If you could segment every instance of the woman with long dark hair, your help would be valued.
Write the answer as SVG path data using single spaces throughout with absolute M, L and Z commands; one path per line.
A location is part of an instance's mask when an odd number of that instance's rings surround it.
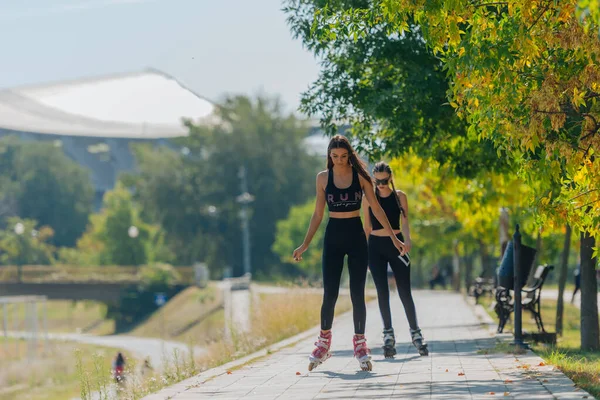
M 378 205 L 373 188 L 371 179 L 363 164 L 345 136 L 337 135 L 330 140 L 327 153 L 327 170 L 318 173 L 316 181 L 316 204 L 304 242 L 293 253 L 293 258 L 297 261 L 301 260 L 321 222 L 324 214 L 325 203 L 328 207 L 329 216 L 324 239 L 322 266 L 324 293 L 321 311 L 321 331 L 314 350 L 309 357 L 309 372 L 331 356 L 330 348 L 332 336 L 331 331 L 335 306 L 337 300 L 345 256 L 348 255 L 348 265 L 355 334 L 353 338 L 354 352 L 362 370 L 372 370 L 371 359 L 365 336 L 366 308 L 364 294 L 368 260 L 367 245 L 360 214 L 363 192 L 373 207 L 374 216 L 378 219 L 391 239 L 390 243 L 403 255 L 405 245 L 396 237 L 384 212 Z
M 375 181 L 375 202 L 367 197 L 364 208 L 365 218 L 365 229 L 368 236 L 369 267 L 378 293 L 378 302 L 384 326 L 383 335 L 384 344 L 383 348 L 385 357 L 392 357 L 396 354 L 395 345 L 395 337 L 391 315 L 387 274 L 389 264 L 395 278 L 397 289 L 409 323 L 412 342 L 418 350 L 421 355 L 428 355 L 428 350 L 418 325 L 415 306 L 411 292 L 409 251 L 411 247 L 410 231 L 408 217 L 408 203 L 406 194 L 395 188 L 391 167 L 384 162 L 378 162 L 373 169 Z M 382 208 L 391 224 L 397 238 L 404 243 L 407 253 L 399 255 L 396 249 L 389 243 L 387 228 L 378 223 L 381 218 L 375 218 L 374 210 Z

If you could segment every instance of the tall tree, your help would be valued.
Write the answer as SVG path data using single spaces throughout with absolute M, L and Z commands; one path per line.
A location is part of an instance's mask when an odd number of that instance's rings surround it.
M 571 227 L 567 223 L 565 231 L 563 250 L 561 258 L 558 292 L 558 296 L 556 314 L 556 333 L 562 336 L 563 327 L 564 305 L 564 289 L 565 289 L 568 271 L 568 263 L 572 231 Z
M 342 13 L 355 7 L 367 7 L 372 2 L 351 0 L 326 1 L 322 0 L 287 0 L 285 9 L 292 32 L 311 50 L 322 59 L 320 76 L 303 95 L 301 109 L 308 114 L 320 117 L 322 125 L 331 133 L 336 132 L 340 124 L 350 124 L 352 133 L 358 140 L 359 148 L 374 159 L 380 158 L 384 155 L 394 157 L 412 149 L 425 158 L 430 158 L 453 169 L 455 173 L 467 177 L 473 177 L 483 170 L 503 171 L 506 167 L 505 159 L 496 157 L 496 150 L 490 140 L 478 138 L 474 132 L 467 131 L 467 124 L 458 117 L 448 102 L 447 93 L 450 89 L 443 63 L 426 44 L 419 26 L 411 22 L 402 35 L 390 34 L 391 25 L 384 22 L 368 26 L 360 37 L 350 34 L 347 29 L 339 34 L 324 35 L 322 26 L 313 24 L 325 9 L 329 13 Z
M 63 252 L 64 261 L 95 265 L 142 265 L 150 261 L 164 261 L 153 256 L 161 252 L 160 241 L 155 239 L 161 235 L 158 227 L 147 224 L 141 219 L 139 208 L 133 201 L 131 193 L 119 182 L 116 187 L 105 194 L 102 209 L 99 213 L 91 215 L 87 230 L 77 243 L 77 254 L 67 251 Z
M 50 226 L 55 233 L 50 242 L 57 246 L 72 246 L 84 231 L 93 206 L 93 188 L 88 171 L 67 157 L 61 150 L 48 143 L 34 142 L 25 143 L 13 138 L 2 138 L 0 142 L 0 182 L 7 182 L 1 189 L 4 193 L 0 193 L 0 203 L 9 208 L 9 215 L 14 212 L 22 218 L 34 219 L 41 225 Z
M 467 0 L 414 2 L 404 0 L 380 2 L 360 1 L 327 3 L 299 0 L 291 3 L 302 5 L 318 3 L 308 18 L 312 39 L 326 47 L 334 41 L 366 38 L 383 25 L 388 36 L 397 37 L 413 34 L 415 23 L 425 43 L 443 62 L 449 82 L 448 100 L 458 116 L 468 124 L 467 134 L 492 141 L 500 156 L 507 159 L 532 189 L 530 203 L 538 212 L 539 223 L 548 226 L 569 224 L 593 237 L 600 235 L 600 213 L 595 205 L 600 201 L 600 166 L 595 155 L 600 149 L 600 67 L 596 61 L 600 56 L 597 1 L 582 1 L 519 0 L 508 2 L 475 2 Z M 598 320 L 597 307 L 582 309 L 582 320 Z M 589 11 L 593 18 L 579 18 Z M 592 265 L 594 261 L 590 258 L 581 264 Z M 589 257 L 597 256 L 597 251 L 584 254 Z
M 23 265 L 46 265 L 54 263 L 54 246 L 47 244 L 53 234 L 53 230 L 47 226 L 39 227 L 36 221 L 27 219 L 24 220 L 17 217 L 10 217 L 7 221 L 7 228 L 4 230 L 0 230 L 0 264 L 7 265 L 17 265 L 19 268 L 19 276 L 21 276 L 21 270 Z M 20 231 L 15 232 L 16 225 L 20 225 Z
M 292 254 L 289 250 L 294 248 L 304 240 L 315 206 L 315 200 L 314 198 L 303 204 L 295 206 L 291 208 L 287 217 L 277 222 L 276 228 L 275 241 L 273 244 L 273 250 L 280 258 L 282 263 L 292 263 Z M 309 248 L 303 255 L 303 262 L 298 265 L 304 272 L 309 279 L 317 279 L 321 277 L 321 259 L 323 247 L 324 223 L 316 233 Z
M 581 278 L 581 348 L 584 350 L 600 350 L 600 331 L 598 315 L 598 290 L 596 274 L 596 257 L 592 256 L 596 241 L 588 232 L 581 232 L 581 247 L 580 252 L 581 264 L 580 268 Z
M 291 206 L 305 202 L 314 192 L 314 177 L 319 165 L 302 147 L 302 140 L 307 136 L 308 127 L 294 116 L 285 114 L 276 100 L 260 97 L 255 99 L 239 96 L 225 99 L 218 109 L 217 116 L 218 122 L 211 126 L 188 123 L 191 135 L 174 143 L 185 151 L 178 153 L 171 151 L 142 151 L 138 156 L 140 175 L 135 181 L 136 196 L 152 219 L 160 223 L 167 233 L 167 241 L 176 243 L 178 262 L 185 263 L 204 260 L 210 263 L 214 271 L 226 265 L 233 267 L 235 275 L 242 272 L 242 239 L 239 214 L 241 206 L 236 200 L 241 192 L 239 169 L 245 167 L 248 192 L 255 197 L 250 206 L 250 229 L 253 273 L 266 275 L 280 261 L 270 248 L 275 240 L 276 221 L 285 218 Z

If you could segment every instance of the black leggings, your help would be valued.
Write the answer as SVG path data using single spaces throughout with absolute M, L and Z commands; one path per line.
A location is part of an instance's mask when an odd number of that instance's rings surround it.
M 418 326 L 415 307 L 411 292 L 410 273 L 410 262 L 407 255 L 403 256 L 403 260 L 409 262 L 407 266 L 399 257 L 399 252 L 395 247 L 389 237 L 380 237 L 371 235 L 368 242 L 369 260 L 369 265 L 373 279 L 377 289 L 379 306 L 384 325 L 384 329 L 388 329 L 392 328 L 392 322 L 389 297 L 389 287 L 387 277 L 387 267 L 389 262 L 394 275 L 399 295 L 404 307 L 409 324 L 411 330 L 417 330 Z M 398 234 L 398 239 L 403 240 L 402 234 Z
M 354 328 L 356 334 L 364 334 L 366 318 L 366 309 L 364 292 L 368 265 L 367 243 L 360 217 L 346 219 L 330 218 L 327 225 L 324 240 L 322 266 L 324 293 L 321 311 L 321 330 L 328 330 L 332 327 L 335 305 L 338 297 L 345 256 L 348 255 L 348 266 L 350 282 L 350 292 L 353 309 Z

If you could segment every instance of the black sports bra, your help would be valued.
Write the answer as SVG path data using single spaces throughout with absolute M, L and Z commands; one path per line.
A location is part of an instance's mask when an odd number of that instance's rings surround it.
M 399 206 L 396 194 L 392 192 L 389 196 L 385 197 L 381 197 L 378 190 L 376 192 L 377 199 L 379 203 L 384 211 L 391 225 L 392 229 L 396 230 L 400 230 L 400 218 L 404 211 L 402 207 Z M 383 229 L 383 227 L 374 215 L 371 207 L 369 207 L 370 219 L 371 219 L 372 229 L 375 230 Z
M 353 167 L 353 176 L 351 185 L 348 188 L 340 189 L 335 186 L 333 178 L 333 169 L 329 169 L 328 176 L 328 182 L 325 191 L 329 212 L 351 212 L 360 210 L 363 192 L 357 172 Z

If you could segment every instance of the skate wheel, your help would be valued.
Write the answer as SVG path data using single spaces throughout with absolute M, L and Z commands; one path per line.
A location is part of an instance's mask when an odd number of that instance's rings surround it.
M 362 371 L 372 371 L 372 362 L 370 361 L 365 361 L 367 362 L 361 363 L 361 367 Z
M 384 348 L 384 357 L 387 358 L 392 358 L 397 354 L 395 348 Z

